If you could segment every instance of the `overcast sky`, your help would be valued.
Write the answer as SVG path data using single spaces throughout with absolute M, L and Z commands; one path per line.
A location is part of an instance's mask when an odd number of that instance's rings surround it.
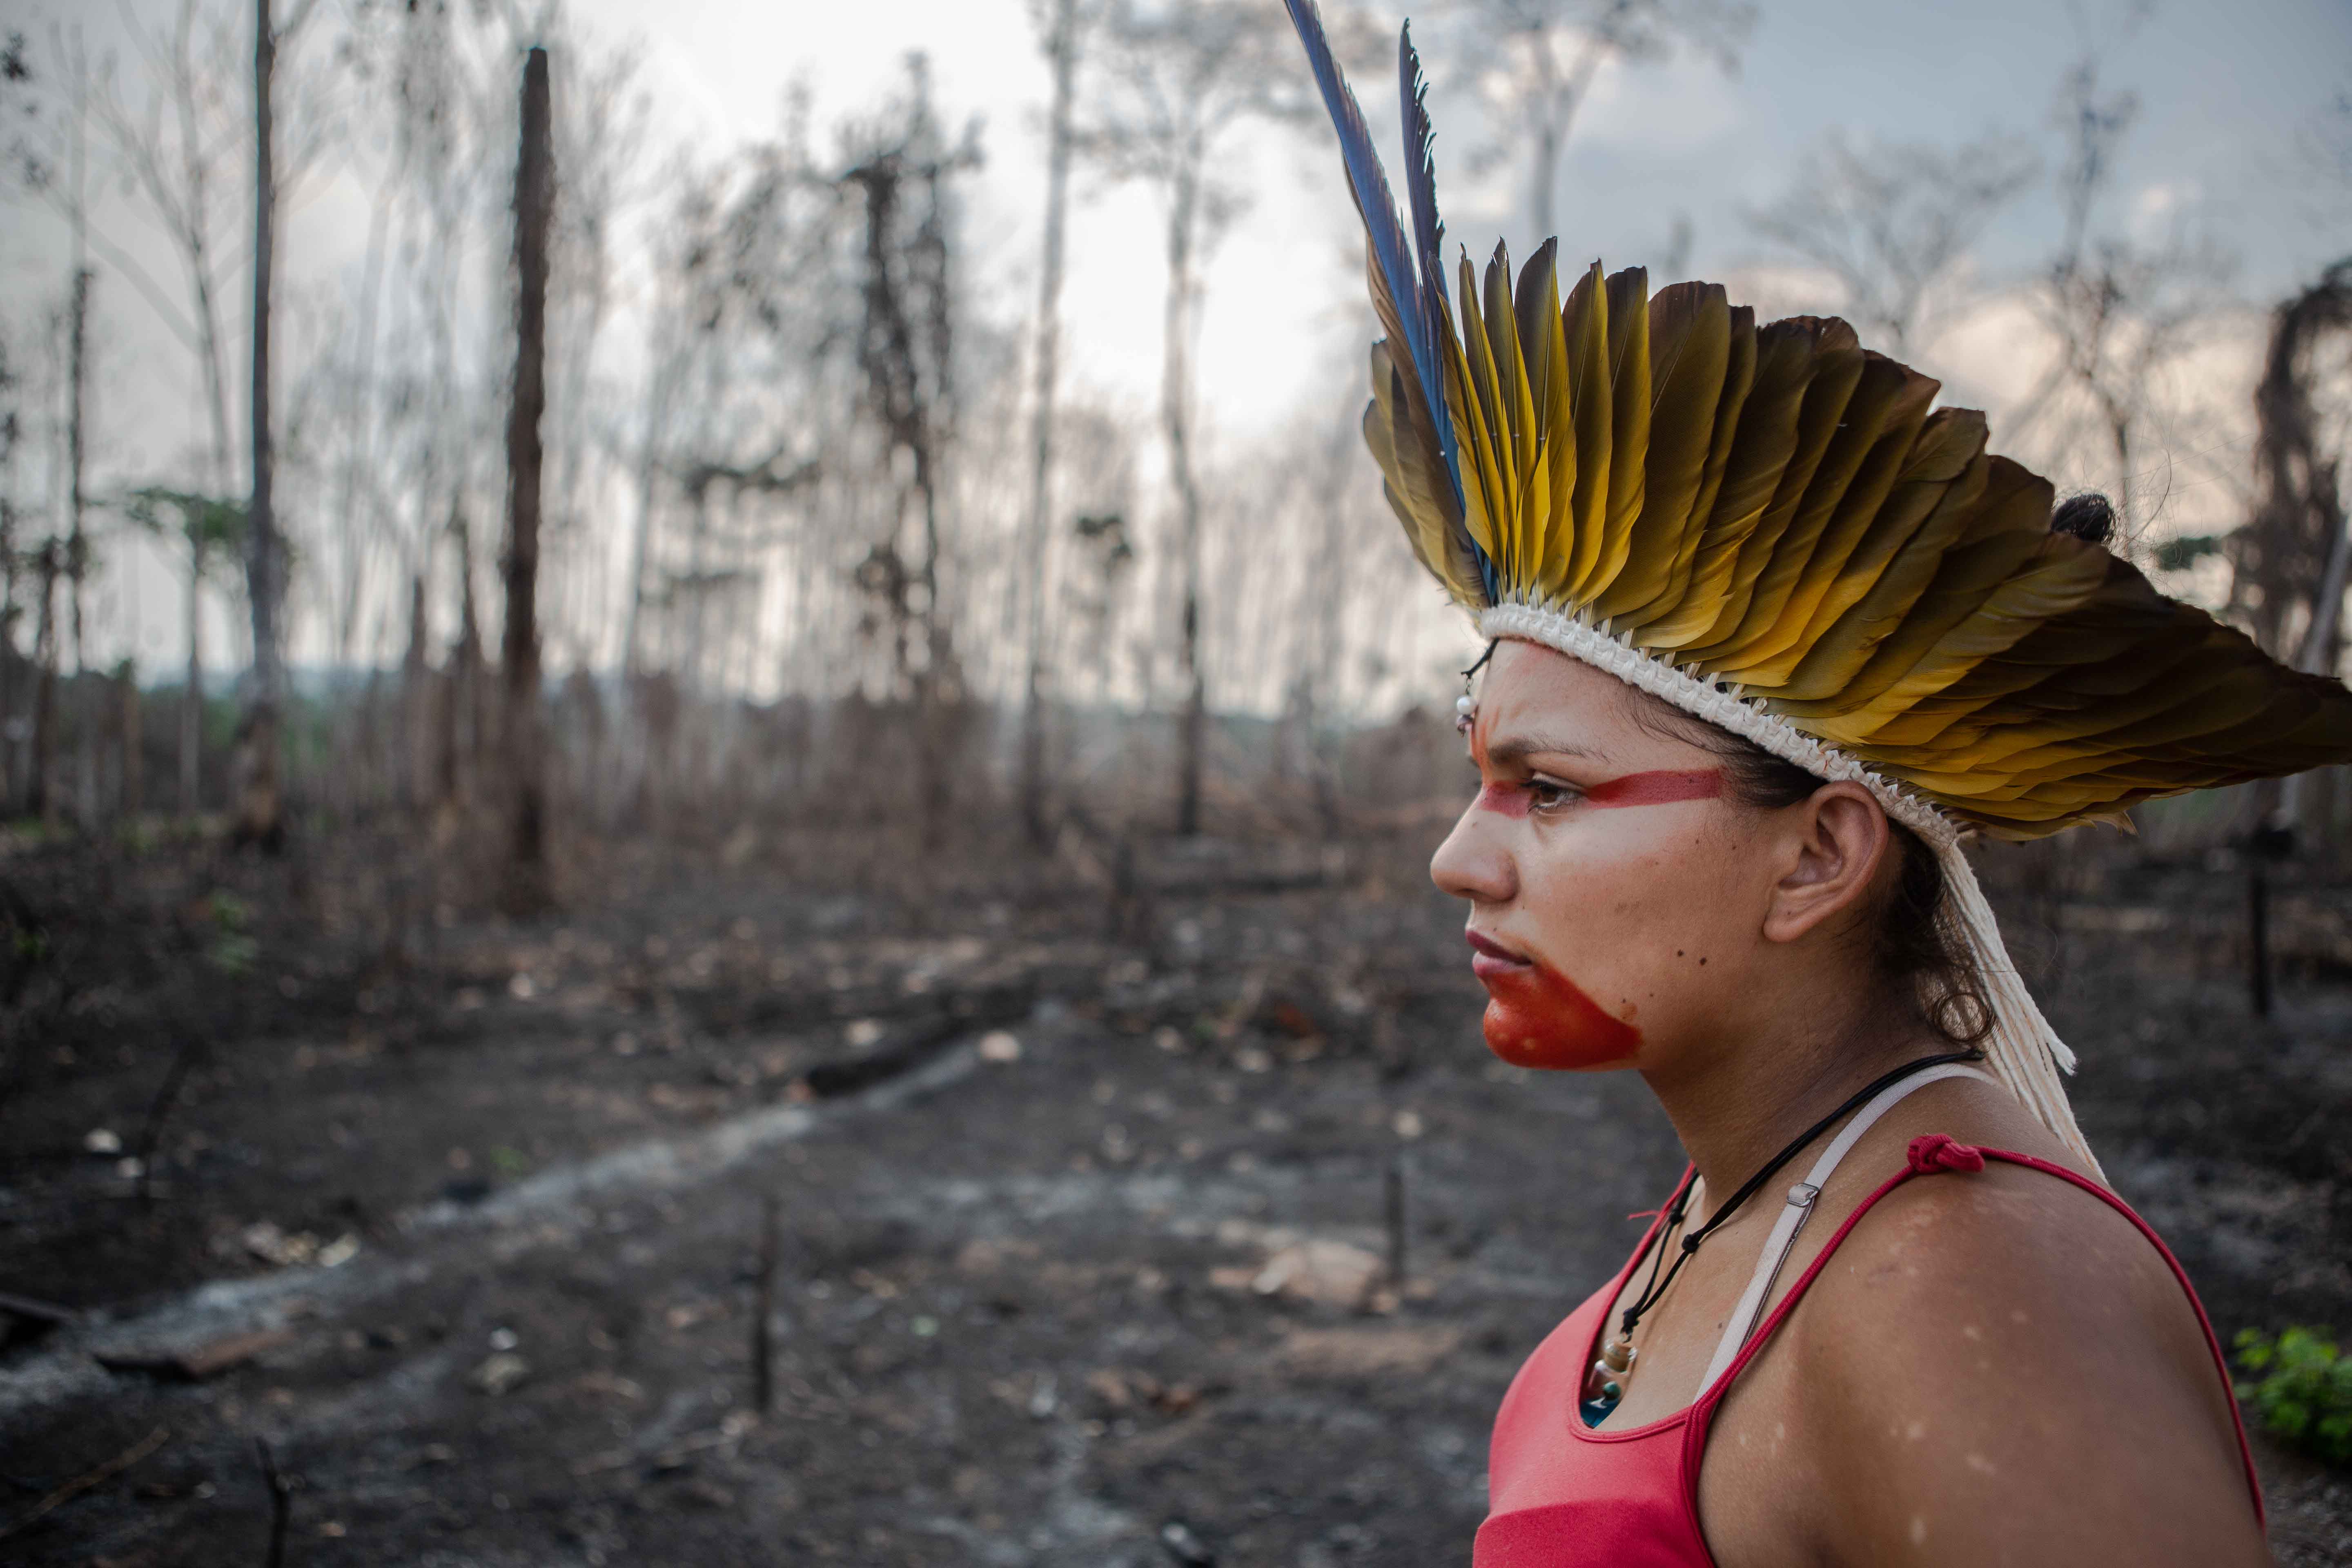
M 2118 221 L 2202 226 L 2241 255 L 2247 297 L 2265 301 L 2352 247 L 2344 191 L 2315 192 L 2296 144 L 2337 94 L 2352 89 L 2352 0 L 2173 0 L 2117 45 L 2124 5 L 2021 0 L 1906 5 L 1895 0 L 1766 0 L 1737 77 L 1694 59 L 1605 70 L 1572 138 L 1559 208 L 1564 258 L 1604 257 L 1612 266 L 1655 259 L 1680 214 L 1694 226 L 1693 269 L 1717 277 L 1761 258 L 1740 213 L 1784 187 L 1804 150 L 1826 133 L 1957 143 L 1993 129 L 2051 140 L 2050 107 L 2061 73 L 2090 46 L 2100 48 L 2108 84 L 2136 89 L 2144 105 L 2118 171 Z M 781 82 L 802 75 L 827 110 L 856 106 L 886 87 L 909 48 L 929 51 L 944 103 L 984 117 L 992 155 L 980 200 L 995 268 L 1026 279 L 1041 195 L 1039 110 L 1047 85 L 1021 0 L 866 5 L 746 5 L 731 0 L 587 0 L 583 14 L 608 37 L 637 36 L 672 110 L 718 142 L 754 136 L 773 123 Z M 1244 424 L 1282 408 L 1332 362 L 1328 335 L 1366 335 L 1349 214 L 1328 132 L 1318 125 L 1306 137 L 1261 132 L 1260 201 L 1219 257 L 1205 331 L 1204 395 L 1224 420 Z M 1093 202 L 1076 237 L 1070 315 L 1081 374 L 1146 386 L 1156 357 L 1156 247 L 1148 203 L 1129 193 Z M 1501 227 L 1517 228 L 1516 169 L 1471 184 L 1456 155 L 1486 132 L 1454 60 L 1432 58 L 1438 95 L 1441 192 L 1454 237 L 1482 257 Z M 2046 182 L 2016 205 L 1985 244 L 1983 264 L 1994 276 L 2033 267 L 2057 233 L 2056 207 Z M 1386 79 L 1358 84 L 1376 114 L 1394 99 Z
M 1969 5 L 1873 0 L 1759 0 L 1757 26 L 1735 76 L 1697 58 L 1605 68 L 1575 127 L 1558 202 L 1564 259 L 1655 264 L 1679 216 L 1692 226 L 1691 272 L 1740 283 L 1770 258 L 1742 225 L 1743 210 L 1784 190 L 1805 150 L 1825 135 L 1958 144 L 1990 130 L 2026 135 L 2054 154 L 2051 106 L 2061 74 L 2089 47 L 2100 51 L 2106 86 L 2137 91 L 2142 112 L 2124 147 L 2109 220 L 2147 237 L 2178 229 L 2212 237 L 2236 254 L 2246 322 L 2233 375 L 2249 364 L 2258 310 L 2352 248 L 2346 189 L 2316 180 L 2301 145 L 2352 82 L 2352 0 L 2171 0 L 2124 37 L 2116 0 L 1973 0 Z M 637 53 L 656 101 L 656 146 L 691 142 L 705 158 L 772 133 L 788 84 L 809 84 L 820 122 L 867 105 L 898 80 L 908 50 L 929 54 L 940 106 L 951 120 L 980 118 L 988 161 L 972 185 L 969 213 L 974 299 L 1006 329 L 1022 326 L 1034 294 L 1046 81 L 1024 0 L 912 0 L 848 5 L 747 0 L 572 0 L 591 40 Z M 1371 317 L 1361 293 L 1360 242 L 1328 127 L 1251 132 L 1238 153 L 1256 200 L 1212 267 L 1199 371 L 1210 458 L 1277 426 L 1293 409 L 1359 396 Z M 1161 270 L 1158 213 L 1147 193 L 1080 182 L 1064 337 L 1076 385 L 1145 412 L 1157 387 Z M 192 371 L 135 291 L 100 275 L 100 471 L 148 478 L 176 461 L 190 441 Z M 1461 154 L 1487 132 L 1447 30 L 1433 13 L 1421 27 L 1435 83 L 1442 197 L 1453 237 L 1482 258 L 1501 231 L 1525 249 L 1519 163 L 1474 181 Z M 290 218 L 282 268 L 297 288 L 332 289 L 356 272 L 368 209 L 360 178 L 330 181 Z M 0 209 L 0 308 L 24 314 L 62 283 L 63 236 L 51 216 L 20 203 Z M 2051 248 L 2060 225 L 2046 179 L 2017 203 L 1985 240 L 1975 270 L 1988 285 L 2028 276 Z M 1997 406 L 2019 371 L 2014 337 L 1978 332 L 1924 356 L 1957 394 Z M 0 0 L 0 25 L 41 33 L 59 16 L 82 19 L 99 54 L 118 37 L 117 0 Z M 169 648 L 172 594 L 162 580 L 131 595 L 137 642 Z M 116 202 L 101 221 L 169 284 L 174 274 L 161 244 Z M 1376 117 L 1394 94 L 1386 77 L 1357 84 Z M 127 0 L 141 14 L 161 21 L 171 0 Z M 634 359 L 622 326 L 614 353 Z

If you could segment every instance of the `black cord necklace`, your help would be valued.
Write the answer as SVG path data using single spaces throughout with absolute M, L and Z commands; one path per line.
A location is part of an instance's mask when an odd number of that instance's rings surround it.
M 1786 1145 L 1740 1187 L 1706 1223 L 1682 1238 L 1671 1267 L 1664 1264 L 1669 1243 L 1684 1223 L 1696 1182 L 1695 1174 L 1679 1186 L 1660 1229 L 1643 1290 L 1622 1314 L 1618 1335 L 1603 1350 L 1588 1373 L 1583 1398 L 1589 1426 L 1615 1407 L 1637 1355 L 1631 1338 L 1639 1321 L 1654 1306 L 1700 1245 L 1727 1221 L 1780 1170 L 1832 1127 L 1891 1086 L 1919 1072 L 1946 1064 L 1981 1060 L 1983 1052 L 1973 1048 L 1921 1058 L 1889 1071 L 1859 1090 Z

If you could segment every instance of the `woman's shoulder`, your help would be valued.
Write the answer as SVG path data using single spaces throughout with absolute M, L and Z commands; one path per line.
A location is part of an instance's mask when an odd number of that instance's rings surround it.
M 2132 1538 L 2158 1525 L 2236 1560 L 2252 1522 L 2226 1390 L 2191 1298 L 2162 1252 L 2127 1215 L 2098 1194 L 2048 1171 L 1943 1142 L 1924 1151 L 1927 1170 L 1887 1193 L 1830 1258 L 1791 1326 L 1805 1422 L 1856 1490 L 1842 1502 L 1845 1526 L 1879 1546 L 1916 1548 L 1923 1530 L 2003 1555 L 2011 1543 L 2075 1539 L 2105 1552 L 2120 1541 L 2083 1533 L 2091 1525 Z M 2135 1561 L 2199 1561 L 2166 1552 Z
M 1888 1191 L 1830 1258 L 1806 1310 L 1814 1332 L 1845 1336 L 1867 1328 L 1904 1327 L 1902 1334 L 1868 1333 L 1865 1343 L 1877 1354 L 1918 1353 L 1916 1347 L 1946 1335 L 1962 1344 L 1999 1343 L 2011 1358 L 2030 1355 L 2032 1347 L 2056 1347 L 2084 1339 L 2113 1344 L 2116 1333 L 2137 1327 L 2203 1351 L 2194 1309 L 2163 1254 L 2134 1220 L 2109 1200 L 2044 1167 L 2058 1162 L 2027 1164 L 1968 1143 L 1930 1135 L 1913 1144 L 1924 1171 Z

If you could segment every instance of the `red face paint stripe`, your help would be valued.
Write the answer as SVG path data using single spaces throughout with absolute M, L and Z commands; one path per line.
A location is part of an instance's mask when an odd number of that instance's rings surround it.
M 1627 807 L 1664 804 L 1720 797 L 1723 783 L 1718 769 L 1683 771 L 1664 770 L 1628 774 L 1585 790 L 1584 803 L 1598 807 Z
M 1490 784 L 1484 786 L 1475 805 L 1479 809 L 1492 811 L 1509 817 L 1525 817 L 1530 809 L 1530 795 L 1525 786 L 1507 784 Z

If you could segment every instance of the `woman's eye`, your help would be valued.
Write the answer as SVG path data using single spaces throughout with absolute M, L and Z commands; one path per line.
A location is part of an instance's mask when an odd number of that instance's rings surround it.
M 1572 786 L 1541 779 L 1532 779 L 1525 785 L 1531 806 L 1538 812 L 1559 809 L 1581 798 L 1582 792 Z

